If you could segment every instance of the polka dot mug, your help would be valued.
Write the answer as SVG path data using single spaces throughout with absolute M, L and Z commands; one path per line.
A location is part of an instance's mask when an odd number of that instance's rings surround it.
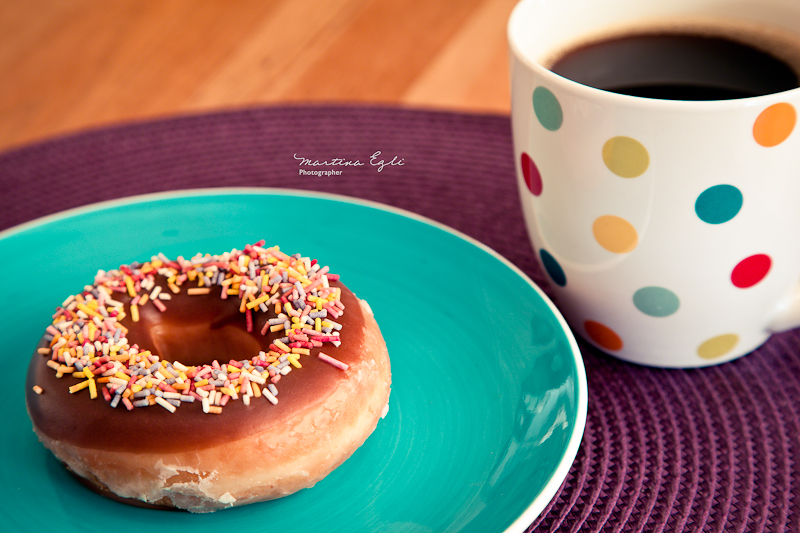
M 542 65 L 554 49 L 612 27 L 634 26 L 656 21 L 679 20 L 688 23 L 726 18 L 740 25 L 766 25 L 800 43 L 800 1 L 786 0 L 523 0 L 512 13 L 508 28 L 511 55 L 512 119 L 515 158 L 522 208 L 533 247 L 552 286 L 552 296 L 576 334 L 607 353 L 635 363 L 664 367 L 699 367 L 730 361 L 755 349 L 773 333 L 800 325 L 800 127 L 797 123 L 800 87 L 762 96 L 723 100 L 693 101 L 644 98 L 600 90 L 556 75 Z

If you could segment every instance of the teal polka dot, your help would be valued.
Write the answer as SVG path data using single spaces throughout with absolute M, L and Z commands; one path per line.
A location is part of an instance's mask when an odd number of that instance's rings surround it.
M 695 211 L 698 217 L 705 222 L 711 224 L 720 224 L 729 221 L 737 215 L 743 204 L 743 196 L 740 190 L 732 185 L 722 184 L 710 187 L 701 193 L 697 198 L 695 204 Z
M 656 286 L 650 286 L 639 289 L 635 292 L 633 298 L 633 302 L 637 309 L 643 313 L 655 317 L 665 317 L 674 314 L 678 309 L 680 304 L 679 299 L 675 293 L 665 288 Z
M 547 88 L 540 86 L 533 91 L 533 106 L 535 114 L 542 126 L 548 130 L 553 131 L 558 130 L 562 124 L 563 120 L 563 114 L 561 106 L 555 95 Z
M 554 283 L 562 287 L 566 285 L 567 280 L 564 271 L 556 259 L 543 248 L 540 252 L 540 257 L 543 265 L 546 271 Z

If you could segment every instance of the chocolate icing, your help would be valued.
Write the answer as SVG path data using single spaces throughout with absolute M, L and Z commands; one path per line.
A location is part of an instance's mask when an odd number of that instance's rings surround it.
M 62 440 L 81 447 L 103 450 L 168 453 L 208 447 L 243 438 L 263 430 L 264 426 L 273 424 L 305 406 L 325 398 L 347 373 L 320 360 L 315 356 L 322 351 L 350 365 L 357 363 L 361 357 L 365 330 L 363 313 L 356 296 L 337 281 L 331 285 L 343 287 L 341 300 L 347 310 L 336 321 L 342 325 L 342 344 L 338 348 L 328 343 L 322 348 L 312 348 L 310 355 L 300 356 L 302 368 L 293 370 L 277 382 L 279 403 L 275 406 L 263 398 L 253 398 L 249 407 L 240 400 L 228 402 L 220 415 L 203 413 L 200 402 L 184 403 L 173 414 L 156 405 L 128 411 L 121 403 L 115 410 L 101 396 L 91 401 L 87 389 L 70 395 L 68 388 L 79 381 L 69 375 L 58 379 L 54 370 L 46 366 L 49 355 L 34 354 L 29 365 L 26 386 L 26 400 L 30 416 L 37 430 L 55 440 Z M 135 324 L 128 316 L 122 322 L 129 330 L 127 337 L 131 345 L 138 344 L 141 349 L 149 349 L 163 360 L 179 361 L 185 365 L 209 364 L 216 358 L 222 365 L 230 360 L 252 359 L 261 350 L 267 351 L 271 341 L 281 336 L 283 331 L 261 335 L 260 330 L 273 313 L 254 313 L 254 332 L 246 332 L 245 316 L 239 312 L 239 298 L 221 299 L 216 290 L 207 295 L 188 296 L 184 290 L 165 303 L 167 310 L 161 314 L 151 303 L 140 308 L 140 320 Z M 31 390 L 35 384 L 45 391 L 40 395 Z M 36 348 L 49 345 L 43 338 Z M 129 299 L 120 297 L 126 305 Z

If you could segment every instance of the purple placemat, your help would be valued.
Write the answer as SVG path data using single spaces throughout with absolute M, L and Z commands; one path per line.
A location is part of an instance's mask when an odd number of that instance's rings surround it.
M 526 238 L 514 175 L 509 119 L 505 116 L 459 114 L 405 109 L 345 106 L 341 107 L 285 107 L 244 110 L 118 126 L 60 138 L 0 154 L 0 230 L 48 214 L 102 200 L 158 191 L 223 186 L 289 187 L 355 196 L 411 210 L 460 230 L 494 248 L 546 288 L 546 282 Z M 589 410 L 584 439 L 575 462 L 555 498 L 533 525 L 531 531 L 759 532 L 800 531 L 800 513 L 794 497 L 800 483 L 800 420 L 797 401 L 800 395 L 800 330 L 777 335 L 757 351 L 732 363 L 700 370 L 659 370 L 635 366 L 610 358 L 581 343 L 589 385 Z M 300 175 L 300 170 L 340 169 L 343 173 L 333 176 Z M 303 159 L 332 162 L 337 157 L 340 166 L 303 166 Z M 380 150 L 374 161 L 404 163 L 379 169 L 369 161 Z

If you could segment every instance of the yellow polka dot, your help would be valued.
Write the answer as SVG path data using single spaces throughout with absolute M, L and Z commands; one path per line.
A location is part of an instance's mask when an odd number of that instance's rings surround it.
M 753 128 L 753 135 L 757 143 L 766 147 L 772 147 L 781 143 L 786 140 L 793 130 L 796 122 L 796 112 L 794 107 L 788 103 L 778 103 L 768 107 L 760 113 L 755 122 Z
M 714 359 L 722 356 L 728 353 L 735 347 L 739 340 L 739 336 L 735 334 L 724 334 L 709 339 L 701 344 L 697 350 L 697 354 L 704 359 Z
M 612 252 L 621 254 L 631 252 L 638 245 L 638 235 L 636 230 L 631 223 L 622 218 L 612 215 L 604 215 L 596 219 L 593 224 L 592 228 L 595 239 L 603 248 Z
M 606 166 L 612 172 L 620 177 L 629 178 L 638 177 L 646 171 L 649 165 L 649 155 L 647 149 L 638 141 L 630 137 L 624 136 L 618 136 L 610 139 L 605 143 L 602 149 L 602 156 Z

